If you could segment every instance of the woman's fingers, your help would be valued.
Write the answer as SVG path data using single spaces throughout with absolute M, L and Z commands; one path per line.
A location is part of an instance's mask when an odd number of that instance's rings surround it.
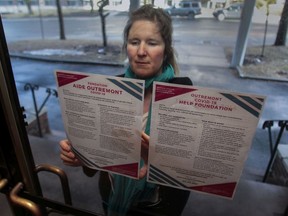
M 60 156 L 61 160 L 62 158 L 63 164 L 71 166 L 76 166 L 74 167 L 79 166 L 80 166 L 82 165 L 80 161 L 76 158 L 72 160 L 71 158 L 67 158 L 65 155 L 61 154 Z
M 143 145 L 140 147 L 144 148 L 143 147 L 147 150 L 149 149 L 149 142 L 150 138 L 146 133 L 142 132 L 141 135 L 142 141 L 141 145 Z
M 61 153 L 60 156 L 61 159 L 65 165 L 74 166 L 81 166 L 82 164 L 80 160 L 73 154 L 75 156 L 71 157 L 68 153 L 68 157 L 66 154 Z
M 76 158 L 75 154 L 71 151 L 60 150 L 62 151 L 60 153 L 68 158 L 72 159 L 72 160 Z
M 73 159 L 75 158 L 75 154 L 71 151 L 71 146 L 68 140 L 62 140 L 61 142 L 60 140 L 61 154 L 62 154 L 68 158 Z
M 149 143 L 150 138 L 146 133 L 142 131 L 141 136 L 144 141 L 148 143 Z
M 61 140 L 59 144 L 60 144 L 61 149 L 65 151 L 71 151 L 71 146 L 70 142 L 66 139 L 65 140 Z
M 139 173 L 139 177 L 140 179 L 145 177 L 147 174 L 148 155 L 149 145 L 149 141 L 150 137 L 146 134 L 143 131 L 141 134 L 142 141 L 141 144 L 141 156 L 144 161 L 144 165 L 141 168 Z
M 65 165 L 74 166 L 78 166 L 82 165 L 81 163 L 73 152 L 72 153 L 71 146 L 68 140 L 63 140 L 59 142 L 61 150 L 60 153 L 60 157 L 63 162 Z
M 139 178 L 141 179 L 145 177 L 147 174 L 147 168 L 148 170 L 146 162 L 143 167 L 141 167 L 139 174 Z

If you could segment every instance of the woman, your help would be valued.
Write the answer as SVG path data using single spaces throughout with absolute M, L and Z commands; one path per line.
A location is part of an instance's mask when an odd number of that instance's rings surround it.
M 149 5 L 145 5 L 140 8 L 131 14 L 124 30 L 124 43 L 123 47 L 125 50 L 129 60 L 129 66 L 122 76 L 129 78 L 141 79 L 145 80 L 143 128 L 142 139 L 141 154 L 143 163 L 140 172 L 140 180 L 135 180 L 125 177 L 104 172 L 100 173 L 99 187 L 103 202 L 104 211 L 108 215 L 169 215 L 173 216 L 180 215 L 187 202 L 189 196 L 189 192 L 164 186 L 160 186 L 146 182 L 145 177 L 147 172 L 146 165 L 148 154 L 150 127 L 150 118 L 149 111 L 151 103 L 152 91 L 152 83 L 155 81 L 192 85 L 191 79 L 184 77 L 174 77 L 178 72 L 178 67 L 175 58 L 174 51 L 172 45 L 172 22 L 170 17 L 161 9 L 156 9 Z M 61 151 L 61 158 L 65 164 L 72 166 L 80 166 L 82 165 L 70 149 L 70 143 L 66 140 L 60 141 Z M 91 177 L 96 171 L 83 167 L 84 172 Z

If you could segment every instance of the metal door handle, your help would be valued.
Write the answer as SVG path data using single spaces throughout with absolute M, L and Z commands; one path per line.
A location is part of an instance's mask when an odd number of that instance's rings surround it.
M 46 171 L 52 173 L 56 175 L 60 178 L 63 194 L 65 202 L 65 204 L 67 204 L 72 205 L 72 201 L 71 196 L 70 189 L 67 176 L 65 172 L 61 169 L 55 166 L 47 164 L 39 164 L 41 165 L 37 165 L 35 168 L 36 173 L 38 173 L 41 171 Z
M 8 180 L 6 179 L 1 179 L 0 182 L 0 191 L 4 188 L 6 188 L 4 187 L 8 184 Z
M 26 209 L 32 213 L 32 215 L 36 216 L 40 216 L 42 215 L 39 207 L 33 202 L 29 200 L 19 197 L 18 194 L 23 188 L 24 184 L 20 182 L 11 190 L 10 195 L 11 202 Z

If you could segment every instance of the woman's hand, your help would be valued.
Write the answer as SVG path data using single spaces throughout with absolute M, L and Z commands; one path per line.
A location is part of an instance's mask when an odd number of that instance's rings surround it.
M 141 145 L 141 159 L 142 157 L 144 161 L 144 165 L 145 166 L 141 167 L 140 171 L 139 176 L 140 179 L 145 177 L 147 175 L 148 165 L 148 156 L 149 146 L 149 142 L 150 138 L 146 133 L 142 132 L 141 135 L 142 140 Z
M 59 142 L 61 150 L 60 155 L 60 157 L 65 165 L 77 167 L 75 166 L 82 166 L 82 163 L 80 161 L 72 151 L 71 149 L 71 145 L 69 141 L 67 140 L 63 140 Z

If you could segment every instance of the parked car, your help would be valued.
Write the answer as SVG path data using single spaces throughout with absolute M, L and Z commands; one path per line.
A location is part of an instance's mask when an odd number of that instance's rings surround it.
M 194 0 L 195 1 L 182 1 L 175 5 L 171 6 L 173 7 L 167 8 L 165 10 L 169 15 L 174 16 L 186 16 L 189 18 L 190 18 L 194 19 L 196 15 L 200 15 L 201 13 L 201 2 L 198 2 Z
M 219 20 L 219 21 L 223 21 L 225 19 L 240 19 L 241 17 L 243 7 L 243 3 L 234 3 L 236 4 L 231 4 L 229 7 L 225 8 L 217 9 L 213 12 L 213 16 Z

